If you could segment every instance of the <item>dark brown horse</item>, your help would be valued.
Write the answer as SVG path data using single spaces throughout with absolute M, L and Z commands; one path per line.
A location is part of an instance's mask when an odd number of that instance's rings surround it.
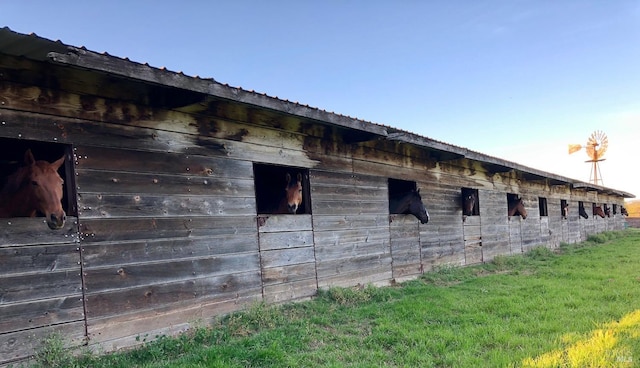
M 526 219 L 527 217 L 527 213 L 522 198 L 515 198 L 517 199 L 511 201 L 508 206 L 508 216 L 513 216 L 520 215 L 522 219 Z
M 66 215 L 62 207 L 61 201 L 63 196 L 63 180 L 57 171 L 64 162 L 64 156 L 52 163 L 42 160 L 35 160 L 30 149 L 25 152 L 23 165 L 14 173 L 7 178 L 6 184 L 0 193 L 0 217 L 4 218 L 11 217 L 34 217 L 39 214 L 45 216 L 47 224 L 50 229 L 58 229 L 63 227 L 66 219 Z
M 477 202 L 477 196 L 475 192 L 476 191 L 463 191 L 462 194 L 462 199 L 463 215 L 468 216 L 469 216 L 473 215 Z
M 296 214 L 302 203 L 303 199 L 302 174 L 298 173 L 295 181 L 292 181 L 291 175 L 287 172 L 285 178 L 286 181 L 285 192 L 284 196 L 280 202 L 278 209 L 275 213 L 286 214 Z
M 623 206 L 621 206 L 621 213 L 623 216 L 627 216 L 629 215 L 627 209 Z
M 390 198 L 389 205 L 389 210 L 391 214 L 413 214 L 423 225 L 429 222 L 429 215 L 423 203 L 418 190 L 412 190 L 399 196 Z
M 596 216 L 596 215 L 601 217 L 602 218 L 606 217 L 605 216 L 605 214 L 601 206 L 596 206 L 594 203 L 592 207 L 593 211 L 593 215 Z
M 588 214 L 587 214 L 585 209 L 584 208 L 584 204 L 581 202 L 579 202 L 579 215 L 584 218 L 587 219 L 589 218 Z

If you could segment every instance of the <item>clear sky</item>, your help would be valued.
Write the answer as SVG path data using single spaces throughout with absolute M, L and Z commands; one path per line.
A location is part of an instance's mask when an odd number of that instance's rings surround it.
M 584 181 L 591 179 L 585 150 L 568 155 L 568 143 L 585 144 L 595 129 L 606 132 L 610 145 L 600 168 L 605 186 L 640 195 L 638 148 L 640 144 L 640 0 L 424 0 L 355 1 L 339 0 L 309 1 L 301 0 L 157 1 L 61 1 L 0 0 L 0 26 L 109 54 L 202 77 L 365 120 L 388 125 L 535 168 Z

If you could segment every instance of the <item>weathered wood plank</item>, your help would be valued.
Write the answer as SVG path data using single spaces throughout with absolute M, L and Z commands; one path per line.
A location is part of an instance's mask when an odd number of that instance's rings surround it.
M 302 299 L 303 298 L 309 298 L 317 294 L 317 283 L 315 279 L 293 281 L 285 283 L 264 286 L 264 300 L 268 303 L 279 303 Z
M 4 364 L 28 358 L 36 351 L 42 347 L 45 339 L 55 334 L 62 337 L 64 341 L 64 346 L 69 347 L 80 346 L 85 340 L 84 321 L 77 321 L 79 322 L 66 323 L 34 329 L 18 331 L 5 334 L 0 334 L 0 364 Z
M 83 218 L 110 217 L 140 217 L 213 216 L 248 216 L 256 214 L 256 204 L 254 196 L 245 198 L 231 197 L 187 196 L 170 196 L 134 195 L 116 195 L 97 193 L 83 193 L 79 193 L 78 207 L 79 216 Z
M 141 147 L 134 146 L 129 149 L 123 149 L 112 147 L 104 147 L 89 145 L 78 145 L 75 150 L 78 170 L 80 174 L 85 170 L 158 175 L 164 175 L 185 176 L 191 180 L 217 178 L 253 179 L 253 165 L 250 161 L 234 160 L 208 155 L 188 154 L 169 152 L 142 151 Z
M 257 235 L 255 216 L 241 216 L 237 217 L 225 216 L 215 217 L 154 218 L 137 218 L 119 219 L 105 218 L 83 219 L 80 228 L 83 243 L 99 242 L 132 241 L 160 239 L 226 235 L 233 234 Z
M 304 263 L 287 265 L 264 268 L 262 270 L 262 275 L 263 285 L 272 285 L 296 281 L 311 279 L 316 279 L 316 275 L 315 262 L 311 262 L 309 263 Z
M 68 217 L 63 228 L 56 230 L 49 229 L 45 222 L 44 218 L 37 217 L 33 218 L 25 218 L 0 219 L 0 248 L 7 247 L 48 244 L 63 244 L 76 243 L 79 241 L 78 232 L 78 222 L 76 217 Z
M 314 252 L 313 247 L 308 246 L 301 248 L 281 249 L 265 251 L 260 252 L 263 270 L 270 267 L 280 267 L 289 265 L 314 263 Z
M 107 193 L 156 195 L 161 194 L 169 195 L 176 194 L 195 196 L 250 197 L 255 195 L 254 179 L 230 178 L 211 176 L 170 175 L 155 173 L 137 173 L 88 169 L 77 169 L 77 185 L 82 188 L 82 192 L 97 193 Z
M 226 295 L 229 299 L 233 299 L 238 292 L 254 289 L 258 289 L 257 293 L 261 293 L 261 283 L 260 272 L 257 270 L 248 272 L 237 272 L 233 274 L 222 274 L 217 276 L 199 277 L 176 282 L 148 285 L 133 288 L 121 289 L 105 292 L 87 293 L 86 298 L 87 318 L 101 318 L 120 314 L 139 313 L 145 310 L 162 307 L 175 303 L 198 303 L 201 298 L 222 297 Z
M 420 238 L 420 229 L 419 224 L 412 215 L 390 215 L 389 233 L 390 235 L 390 250 L 392 258 L 392 275 L 395 280 L 400 280 L 412 276 L 416 276 L 420 274 L 422 270 Z
M 78 244 L 41 245 L 6 247 L 0 247 L 0 279 L 13 274 L 46 272 L 66 270 L 77 270 L 80 259 Z
M 263 233 L 260 234 L 260 250 L 264 251 L 306 247 L 313 247 L 314 237 L 312 231 L 293 231 L 291 232 Z
M 363 215 L 388 214 L 388 200 L 343 200 L 339 198 L 332 200 L 314 200 L 312 204 L 312 210 L 315 215 Z
M 326 278 L 334 274 L 338 275 L 347 272 L 352 272 L 361 269 L 373 269 L 383 272 L 387 272 L 391 273 L 391 258 L 388 253 L 371 253 L 355 256 L 349 256 L 338 258 L 323 260 L 317 260 L 317 264 L 316 266 L 319 280 L 322 278 Z
M 189 326 L 205 326 L 210 318 L 229 313 L 248 306 L 262 300 L 262 292 L 260 288 L 254 289 L 240 289 L 235 293 L 218 295 L 169 304 L 161 305 L 151 309 L 134 310 L 130 313 L 121 313 L 99 318 L 92 318 L 87 321 L 88 335 L 92 345 L 100 343 L 100 347 L 109 351 L 140 344 L 162 334 L 172 334 L 185 331 Z
M 286 231 L 301 231 L 312 230 L 312 217 L 309 215 L 260 215 L 258 218 L 259 233 L 264 233 Z
M 134 264 L 155 263 L 165 261 L 176 261 L 184 259 L 191 259 L 251 252 L 258 252 L 258 241 L 256 235 L 242 234 L 224 234 L 213 236 L 163 239 L 144 241 L 117 243 L 97 243 L 83 244 L 83 268 L 88 269 L 109 266 L 116 266 L 124 264 Z
M 388 229 L 366 229 L 327 231 L 315 232 L 316 259 L 324 261 L 335 259 L 342 259 L 370 254 L 384 255 L 388 256 L 390 252 L 389 243 L 389 234 Z
M 276 164 L 283 164 L 295 162 L 302 167 L 313 167 L 318 163 L 309 158 L 301 147 L 294 149 L 282 148 L 275 151 L 272 147 L 236 141 L 225 140 L 197 135 L 189 135 L 158 129 L 154 129 L 88 121 L 58 117 L 53 121 L 49 116 L 8 110 L 2 114 L 7 119 L 0 136 L 23 138 L 28 139 L 50 141 L 54 139 L 61 143 L 74 144 L 78 146 L 78 157 L 91 157 L 83 149 L 90 146 L 100 146 L 121 149 L 122 151 L 133 150 L 152 152 L 172 152 L 209 157 L 214 156 L 222 156 L 250 162 L 260 162 Z M 129 153 L 124 152 L 120 154 L 129 157 Z M 189 168 L 197 172 L 201 172 L 196 168 Z
M 40 299 L 48 299 L 71 296 L 80 296 L 82 289 L 80 270 L 79 264 L 76 269 L 69 269 L 58 271 L 53 271 L 22 274 L 15 274 L 1 278 L 0 291 L 0 304 L 20 303 Z
M 388 284 L 393 278 L 390 257 L 382 257 L 379 255 L 366 255 L 368 256 L 353 257 L 343 260 L 333 260 L 317 263 L 318 281 L 318 286 L 321 288 L 336 286 L 341 287 L 351 287 L 351 286 L 372 284 L 379 285 Z
M 187 281 L 216 276 L 260 270 L 258 253 L 245 253 L 219 256 L 207 258 L 177 260 L 159 263 L 129 264 L 118 265 L 114 267 L 85 269 L 85 292 L 90 295 L 96 293 L 136 287 L 149 286 L 160 284 Z
M 389 220 L 389 214 L 359 215 L 321 215 L 313 214 L 313 227 L 315 231 L 328 231 L 341 229 L 344 230 L 355 229 L 369 227 L 375 228 L 388 226 Z
M 30 300 L 23 303 L 4 304 L 0 304 L 0 334 L 37 328 L 64 323 L 79 321 L 84 320 L 84 311 L 81 295 L 76 295 L 52 299 Z

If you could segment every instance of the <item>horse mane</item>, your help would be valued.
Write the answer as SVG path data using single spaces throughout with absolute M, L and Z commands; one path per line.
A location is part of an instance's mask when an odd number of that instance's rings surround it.
M 401 212 L 400 211 L 403 204 L 405 204 L 404 199 L 410 198 L 416 196 L 421 201 L 421 195 L 419 194 L 419 190 L 411 189 L 406 191 L 398 193 L 392 193 L 389 200 L 389 205 L 390 213 L 401 213 L 405 214 L 408 213 L 408 207 Z

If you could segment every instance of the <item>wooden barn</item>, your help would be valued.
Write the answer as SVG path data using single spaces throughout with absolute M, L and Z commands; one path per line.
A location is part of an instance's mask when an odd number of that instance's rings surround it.
M 585 240 L 588 235 L 625 227 L 621 207 L 632 194 L 541 171 L 388 126 L 375 124 L 201 78 L 189 76 L 4 28 L 0 30 L 0 177 L 6 177 L 21 164 L 28 148 L 38 160 L 66 159 L 59 172 L 65 182 L 63 204 L 67 219 L 62 229 L 51 230 L 41 217 L 0 219 L 0 365 L 30 356 L 45 337 L 56 332 L 71 346 L 84 344 L 105 351 L 131 346 L 160 334 L 173 334 L 257 302 L 278 303 L 312 297 L 319 288 L 372 284 L 381 285 L 413 278 L 439 265 L 468 265 L 488 261 L 498 255 L 519 254 L 536 245 L 554 246 Z M 418 188 L 430 217 L 424 224 L 414 216 L 390 211 L 390 197 Z M 299 176 L 303 199 L 294 215 L 275 210 L 286 186 L 287 173 L 295 182 Z M 508 202 L 521 198 L 528 216 L 508 216 Z M 476 198 L 474 209 L 463 215 L 463 197 L 471 194 Z M 608 217 L 594 216 L 596 208 L 607 208 Z M 578 215 L 582 208 L 589 218 Z

